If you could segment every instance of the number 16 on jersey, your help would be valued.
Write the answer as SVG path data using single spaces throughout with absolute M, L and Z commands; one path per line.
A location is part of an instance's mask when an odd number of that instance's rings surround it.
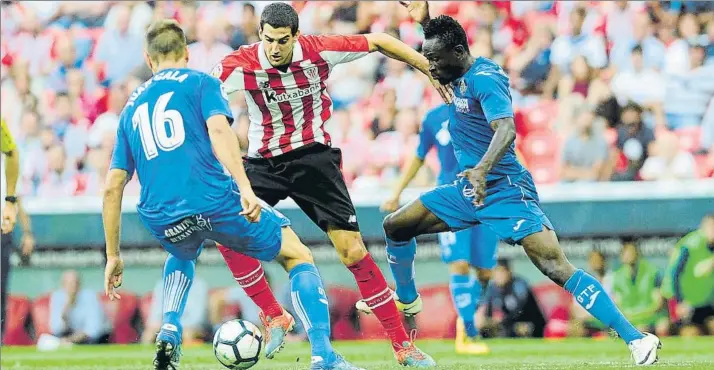
M 171 151 L 181 146 L 185 140 L 185 134 L 183 118 L 178 110 L 166 110 L 168 104 L 174 92 L 169 92 L 160 96 L 157 100 L 151 116 L 149 114 L 149 107 L 148 103 L 143 103 L 136 109 L 132 118 L 132 125 L 135 130 L 138 126 L 143 149 L 148 161 L 159 155 L 159 148 L 163 151 Z

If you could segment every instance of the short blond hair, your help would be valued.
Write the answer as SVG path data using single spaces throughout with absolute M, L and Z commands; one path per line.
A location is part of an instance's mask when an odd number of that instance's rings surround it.
M 183 57 L 186 49 L 187 43 L 185 34 L 179 23 L 172 19 L 163 19 L 154 22 L 150 25 L 146 33 L 145 40 L 145 47 L 150 59 L 154 61 L 164 60 L 169 58 L 177 60 Z

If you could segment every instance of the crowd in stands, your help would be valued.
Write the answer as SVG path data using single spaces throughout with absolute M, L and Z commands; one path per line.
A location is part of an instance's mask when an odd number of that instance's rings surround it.
M 594 1 L 468 1 L 432 2 L 431 13 L 452 15 L 466 28 L 473 55 L 490 57 L 502 65 L 510 76 L 519 137 L 517 146 L 538 183 L 590 181 L 675 180 L 711 177 L 714 170 L 714 6 L 712 2 L 683 1 L 598 2 Z M 99 195 L 110 157 L 119 114 L 129 94 L 152 74 L 142 61 L 143 33 L 153 19 L 176 18 L 189 38 L 190 67 L 207 72 L 229 51 L 258 40 L 259 18 L 264 2 L 174 1 L 35 2 L 1 1 L 1 114 L 15 134 L 22 156 L 21 192 L 29 196 Z M 335 68 L 328 86 L 336 108 L 328 129 L 335 145 L 344 149 L 344 174 L 353 190 L 390 186 L 416 146 L 421 117 L 440 100 L 423 76 L 405 65 L 374 54 Z M 398 2 L 342 1 L 338 2 L 292 1 L 300 16 L 303 34 L 388 32 L 418 49 L 423 33 Z M 248 120 L 244 98 L 237 93 L 230 100 L 237 118 L 235 126 L 245 147 Z M 439 168 L 435 157 L 430 157 L 415 186 L 432 186 Z M 127 192 L 138 195 L 138 185 L 134 178 Z

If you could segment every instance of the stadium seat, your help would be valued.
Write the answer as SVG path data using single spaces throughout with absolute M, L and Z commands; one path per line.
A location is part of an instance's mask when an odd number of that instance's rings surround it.
M 542 158 L 549 159 L 554 159 L 559 151 L 559 140 L 554 134 L 547 132 L 531 132 L 525 138 L 522 146 L 523 150 L 523 154 L 529 163 L 533 160 L 537 160 Z
M 557 159 L 541 158 L 536 157 L 527 159 L 528 165 L 528 169 L 531 173 L 534 180 L 538 184 L 551 184 L 559 181 L 560 172 L 560 163 Z
M 32 320 L 35 333 L 34 339 L 37 340 L 41 334 L 51 333 L 50 324 L 50 295 L 48 294 L 35 298 L 32 304 L 31 313 Z
M 136 330 L 133 326 L 133 321 L 137 313 L 139 306 L 139 300 L 135 294 L 126 291 L 122 291 L 120 300 L 114 301 L 110 301 L 108 297 L 103 293 L 98 293 L 98 297 L 103 306 L 107 318 L 112 324 L 112 331 L 110 337 L 110 343 L 122 344 L 135 343 L 138 339 L 138 334 Z
M 355 326 L 355 322 L 357 315 L 355 304 L 361 297 L 357 291 L 343 286 L 328 286 L 327 290 L 327 294 L 330 305 L 330 317 L 332 332 L 332 338 L 336 340 L 352 340 L 360 338 Z
M 27 332 L 26 329 L 26 325 L 29 321 L 30 317 L 31 305 L 30 299 L 24 296 L 15 296 L 9 295 L 7 302 L 7 314 L 4 333 L 3 331 L 2 345 L 20 346 L 33 344 L 33 340 Z
M 558 103 L 554 101 L 552 102 L 543 102 L 530 109 L 524 110 L 524 122 L 526 130 L 529 134 L 537 132 L 551 131 L 552 121 L 557 116 L 558 110 Z
M 568 312 L 573 299 L 572 295 L 558 285 L 550 282 L 546 282 L 532 287 L 533 292 L 546 319 L 549 319 L 556 311 L 557 307 L 562 307 L 566 308 Z
M 419 314 L 415 316 L 416 320 L 417 334 L 419 338 L 430 339 L 438 339 L 455 338 L 455 331 L 458 315 L 453 306 L 450 291 L 448 285 L 440 285 L 436 286 L 429 286 L 419 290 L 424 302 L 424 310 Z
M 694 152 L 699 149 L 701 141 L 701 126 L 690 126 L 692 127 L 687 127 L 676 130 L 675 133 L 679 139 L 679 144 L 681 149 L 691 152 Z

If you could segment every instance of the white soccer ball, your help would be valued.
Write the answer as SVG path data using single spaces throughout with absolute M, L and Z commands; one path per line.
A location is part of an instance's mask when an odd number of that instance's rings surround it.
M 216 332 L 213 341 L 214 354 L 219 362 L 229 369 L 247 369 L 253 366 L 258 362 L 262 347 L 262 334 L 258 327 L 248 321 L 236 319 L 224 323 Z

